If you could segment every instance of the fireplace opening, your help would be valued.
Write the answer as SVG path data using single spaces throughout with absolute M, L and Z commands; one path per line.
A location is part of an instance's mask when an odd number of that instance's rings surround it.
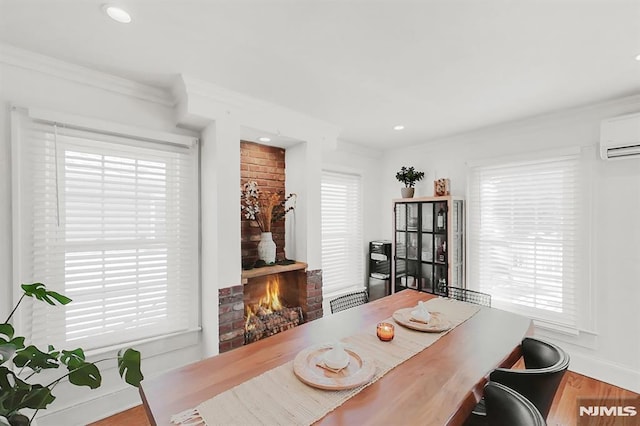
M 245 286 L 245 325 L 244 329 L 245 345 L 292 328 L 304 322 L 302 308 L 299 304 L 298 286 L 287 285 L 284 274 L 273 274 L 253 280 Z
M 320 270 L 307 271 L 307 263 L 296 262 L 292 264 L 271 266 L 242 271 L 242 285 L 219 289 L 219 351 L 222 353 L 296 326 L 322 317 L 322 274 Z M 247 308 L 251 308 L 251 315 L 248 314 Z

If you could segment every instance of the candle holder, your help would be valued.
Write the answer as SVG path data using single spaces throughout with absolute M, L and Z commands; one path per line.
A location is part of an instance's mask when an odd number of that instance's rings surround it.
M 377 324 L 377 337 L 382 341 L 389 341 L 393 340 L 394 336 L 394 325 L 386 322 L 382 322 Z

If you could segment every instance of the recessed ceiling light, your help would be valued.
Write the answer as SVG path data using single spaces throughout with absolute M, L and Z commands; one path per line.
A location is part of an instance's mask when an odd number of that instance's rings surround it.
M 640 54 L 639 54 L 634 58 L 638 61 L 640 61 Z
M 269 142 L 272 140 L 268 137 L 259 137 L 258 140 L 262 142 Z
M 396 125 L 392 128 L 395 130 L 402 130 L 406 127 L 403 125 Z
M 132 20 L 130 14 L 125 10 L 119 7 L 112 5 L 108 4 L 103 6 L 103 9 L 108 16 L 114 20 L 120 23 L 130 23 Z

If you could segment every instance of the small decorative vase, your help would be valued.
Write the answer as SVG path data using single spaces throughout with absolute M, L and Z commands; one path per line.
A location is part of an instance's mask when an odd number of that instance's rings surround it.
M 271 232 L 262 232 L 260 241 L 257 246 L 259 259 L 264 261 L 267 264 L 274 264 L 276 255 L 276 245 L 273 240 Z
M 415 188 L 411 187 L 403 187 L 402 189 L 401 187 L 401 192 L 402 198 L 413 198 Z

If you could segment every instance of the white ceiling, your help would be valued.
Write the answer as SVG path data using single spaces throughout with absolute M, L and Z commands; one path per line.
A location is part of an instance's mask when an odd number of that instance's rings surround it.
M 0 42 L 149 84 L 168 88 L 176 74 L 183 73 L 244 94 L 285 106 L 340 126 L 342 140 L 383 149 L 429 141 L 438 137 L 590 103 L 640 93 L 640 62 L 634 59 L 640 52 L 640 0 L 286 0 L 117 0 L 133 14 L 133 24 L 117 24 L 102 14 L 101 0 L 0 0 Z M 392 130 L 394 124 L 405 124 L 405 131 Z

